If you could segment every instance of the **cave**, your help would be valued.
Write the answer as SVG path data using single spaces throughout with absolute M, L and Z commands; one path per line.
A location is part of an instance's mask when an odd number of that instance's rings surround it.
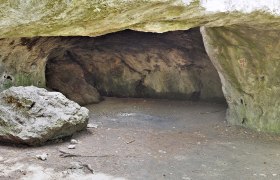
M 280 0 L 153 0 L 149 1 L 137 0 L 104 0 L 100 1 L 86 0 L 2 0 L 0 18 L 0 179 L 149 179 L 279 179 L 280 117 Z
M 130 30 L 126 30 L 97 37 L 59 37 L 62 45 L 65 41 L 67 43 L 62 47 L 55 48 L 49 53 L 45 69 L 46 77 L 46 87 L 52 90 L 61 92 L 70 99 L 82 105 L 100 102 L 104 97 L 137 98 L 152 98 L 169 99 L 216 102 L 225 102 L 218 73 L 212 64 L 205 50 L 199 27 L 184 31 L 177 31 L 162 33 L 157 33 L 139 32 Z

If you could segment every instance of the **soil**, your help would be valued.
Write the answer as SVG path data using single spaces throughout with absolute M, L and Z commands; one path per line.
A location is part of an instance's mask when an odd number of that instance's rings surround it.
M 72 138 L 78 141 L 75 149 L 68 149 L 71 137 L 60 141 L 52 142 L 40 147 L 15 146 L 0 144 L 0 179 L 121 179 L 149 179 L 153 180 L 168 179 L 181 179 L 185 180 L 196 179 L 280 179 L 280 169 L 279 165 L 280 159 L 280 136 L 276 135 L 255 132 L 239 127 L 229 125 L 225 120 L 227 105 L 201 102 L 179 101 L 145 99 L 107 98 L 102 103 L 88 106 L 90 110 L 90 123 L 94 126 L 98 124 L 98 128 L 89 128 L 85 131 L 75 134 Z M 44 153 L 48 154 L 47 160 L 43 161 L 36 158 L 36 156 Z

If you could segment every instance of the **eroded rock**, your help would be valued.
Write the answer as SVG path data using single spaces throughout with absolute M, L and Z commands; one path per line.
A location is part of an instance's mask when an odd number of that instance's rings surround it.
M 100 102 L 101 98 L 101 97 L 98 91 L 89 83 L 85 80 L 90 77 L 88 77 L 84 74 L 84 70 L 82 68 L 79 64 L 71 62 L 63 61 L 63 57 L 60 62 L 55 63 L 50 60 L 51 62 L 48 64 L 46 74 L 47 82 L 46 86 L 54 90 L 58 91 L 62 93 L 68 98 L 76 102 L 81 105 L 96 103 Z
M 71 99 L 79 103 L 88 104 L 91 102 L 98 102 L 99 98 L 97 91 L 103 96 L 124 97 L 143 97 L 194 100 L 224 100 L 221 88 L 220 80 L 216 71 L 205 51 L 201 35 L 198 28 L 187 31 L 179 31 L 160 34 L 138 32 L 132 31 L 124 31 L 94 38 L 66 37 L 58 44 L 68 47 L 62 42 L 67 41 L 69 49 L 54 49 L 50 54 L 46 69 L 46 77 L 47 87 L 61 92 Z
M 253 1 L 243 0 L 156 0 L 104 0 L 100 1 L 86 0 L 81 1 L 75 0 L 49 0 L 41 1 L 35 0 L 31 1 L 15 0 L 2 0 L 0 6 L 2 11 L 0 13 L 0 37 L 23 37 L 46 36 L 94 36 L 101 35 L 126 29 L 130 29 L 142 31 L 163 32 L 175 30 L 183 30 L 204 25 L 209 26 L 226 26 L 234 24 L 247 24 L 254 27 L 263 27 L 268 23 L 274 27 L 279 29 L 280 2 L 276 0 L 272 1 L 264 0 Z
M 227 119 L 230 123 L 247 127 L 260 131 L 275 132 L 280 133 L 280 111 L 279 107 L 280 103 L 280 65 L 279 61 L 280 55 L 279 49 L 280 45 L 279 41 L 280 37 L 280 30 L 265 30 L 265 31 L 246 26 L 229 26 L 231 27 L 202 28 L 202 33 L 204 38 L 205 46 L 212 61 L 218 71 L 221 78 L 225 97 L 229 106 L 227 115 Z
M 52 37 L 30 38 L 20 38 L 2 39 L 0 49 L 0 68 L 0 90 L 4 90 L 10 86 L 24 86 L 33 85 L 41 87 L 47 87 L 53 90 L 61 92 L 68 98 L 82 105 L 100 102 L 101 96 L 130 97 L 143 97 L 176 99 L 193 100 L 207 100 L 224 101 L 220 81 L 218 74 L 207 55 L 203 44 L 201 35 L 198 28 L 185 31 L 179 31 L 160 34 L 129 31 L 125 31 L 94 38 L 86 37 Z
M 21 143 L 31 145 L 37 145 L 53 139 L 69 136 L 76 132 L 86 128 L 88 120 L 88 110 L 74 102 L 69 100 L 59 92 L 49 92 L 44 89 L 31 86 L 29 87 L 12 87 L 0 93 L 0 141 L 4 142 Z
M 279 132 L 279 113 L 278 106 L 279 102 L 277 70 L 279 55 L 277 51 L 280 25 L 280 1 L 273 1 L 261 0 L 257 1 L 235 0 L 172 0 L 168 1 L 158 0 L 148 1 L 138 0 L 132 1 L 122 0 L 108 1 L 92 1 L 88 0 L 80 1 L 57 1 L 47 0 L 43 2 L 39 1 L 12 1 L 5 0 L 1 3 L 0 22 L 0 36 L 8 39 L 1 39 L 0 55 L 0 91 L 11 86 L 28 85 L 45 86 L 45 66 L 50 54 L 60 48 L 63 53 L 70 49 L 74 51 L 74 55 L 82 54 L 80 49 L 73 48 L 72 43 L 76 39 L 68 40 L 57 38 L 10 38 L 14 37 L 55 36 L 97 36 L 127 29 L 154 32 L 165 32 L 175 30 L 187 30 L 195 27 L 204 26 L 210 30 L 204 35 L 208 51 L 221 77 L 226 98 L 229 105 L 228 118 L 230 122 L 260 130 Z M 117 75 L 122 75 L 131 78 L 131 83 L 125 84 L 129 93 L 135 91 L 135 84 L 133 83 L 136 79 L 141 90 L 147 89 L 143 92 L 161 92 L 163 86 L 158 86 L 152 83 L 162 79 L 163 74 L 158 74 L 154 67 L 149 67 L 147 71 L 153 73 L 146 77 L 146 68 L 139 68 L 139 63 L 131 63 L 137 67 L 132 67 L 129 58 L 118 58 L 112 59 L 113 67 L 111 74 L 115 75 L 115 82 L 106 82 L 110 85 L 119 85 L 112 89 L 122 89 L 118 86 L 123 82 Z M 182 85 L 177 78 L 180 76 L 179 71 L 171 69 L 171 73 L 167 75 L 172 83 L 167 89 L 173 89 L 174 84 Z M 195 92 L 194 97 L 198 95 L 197 87 L 199 83 L 194 83 L 187 92 Z M 83 90 L 92 89 L 92 84 L 87 81 L 82 81 Z M 112 94 L 105 82 L 101 91 L 105 94 Z M 95 93 L 91 94 L 92 102 L 98 100 L 99 95 Z M 75 74 L 86 77 L 90 75 L 77 70 Z M 106 73 L 110 71 L 110 67 L 105 66 L 101 71 Z M 98 72 L 98 66 L 94 66 L 92 74 Z M 75 101 L 83 101 L 84 97 L 76 97 Z M 195 69 L 195 77 L 208 77 L 207 75 L 199 76 Z M 138 71 L 138 73 L 131 73 L 131 68 Z M 97 81 L 93 81 L 93 88 L 97 85 Z M 117 66 L 122 63 L 126 63 L 126 66 Z M 169 63 L 161 63 L 162 67 Z M 192 85 L 189 81 L 185 84 Z M 144 58 L 137 55 L 139 59 Z M 223 29 L 223 26 L 230 29 Z M 123 89 L 120 93 L 126 92 Z M 76 86 L 76 83 L 70 82 Z

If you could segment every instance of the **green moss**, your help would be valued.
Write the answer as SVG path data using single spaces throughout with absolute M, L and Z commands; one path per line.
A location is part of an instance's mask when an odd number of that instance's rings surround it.
M 14 76 L 14 80 L 12 81 L 8 81 L 3 84 L 3 89 L 7 89 L 13 86 L 28 86 L 33 85 L 39 87 L 45 87 L 45 86 L 42 82 L 44 78 L 40 78 L 40 77 L 29 74 L 20 73 L 20 72 Z
M 11 3 L 7 0 L 3 0 L 0 14 L 1 20 L 6 23 L 0 29 L 0 37 L 20 37 L 43 36 L 72 36 L 76 35 L 89 36 L 96 36 L 125 29 L 135 29 L 145 31 L 163 32 L 171 30 L 186 29 L 203 25 L 210 26 L 225 26 L 235 24 L 245 24 L 256 27 L 265 29 L 267 24 L 271 24 L 273 28 L 280 29 L 279 21 L 279 17 L 274 16 L 263 12 L 256 12 L 244 15 L 245 14 L 237 12 L 227 13 L 206 13 L 204 8 L 200 7 L 200 0 L 194 1 L 187 6 L 174 0 L 166 1 L 155 0 L 151 1 L 147 0 L 138 0 L 130 1 L 116 0 L 112 1 L 100 0 L 95 1 L 87 0 L 80 1 L 76 0 L 68 1 L 62 0 L 52 1 L 54 0 L 39 1 L 35 0 L 31 1 L 14 1 Z M 20 17 L 22 21 L 14 21 L 19 18 Z M 11 8 L 14 12 L 11 14 Z

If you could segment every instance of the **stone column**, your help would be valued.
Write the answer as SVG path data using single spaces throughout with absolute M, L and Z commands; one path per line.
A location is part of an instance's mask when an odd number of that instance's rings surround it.
M 211 60 L 218 71 L 223 87 L 223 91 L 228 104 L 227 120 L 234 125 L 240 125 L 260 131 L 280 133 L 280 31 L 257 28 L 242 26 L 230 26 L 228 27 L 218 27 L 212 28 L 202 27 L 201 30 L 207 52 Z

